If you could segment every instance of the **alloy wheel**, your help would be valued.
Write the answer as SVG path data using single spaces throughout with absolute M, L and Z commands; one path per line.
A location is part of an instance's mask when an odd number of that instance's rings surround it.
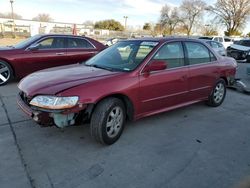
M 215 88 L 214 93 L 214 100 L 217 104 L 221 102 L 223 99 L 225 91 L 225 87 L 222 83 L 218 83 Z
M 123 119 L 123 113 L 121 107 L 117 106 L 113 108 L 110 112 L 107 119 L 106 128 L 106 132 L 108 136 L 108 137 L 113 138 L 118 135 L 118 134 L 122 127 L 124 117 Z
M 9 69 L 4 63 L 0 62 L 0 85 L 1 85 L 7 82 L 10 78 L 10 74 L 11 74 Z

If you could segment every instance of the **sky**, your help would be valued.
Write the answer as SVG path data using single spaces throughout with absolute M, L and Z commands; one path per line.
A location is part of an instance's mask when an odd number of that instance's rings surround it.
M 107 19 L 114 19 L 124 24 L 124 16 L 128 16 L 127 24 L 130 26 L 137 26 L 142 25 L 146 22 L 157 22 L 159 19 L 161 9 L 163 5 L 167 4 L 171 6 L 179 6 L 183 0 L 14 0 L 13 6 L 14 8 L 14 12 L 21 15 L 25 19 L 31 19 L 36 16 L 40 13 L 46 13 L 50 15 L 54 20 L 58 22 L 77 23 L 82 23 L 87 20 L 96 21 Z M 11 11 L 10 0 L 0 0 L 0 13 L 6 13 Z M 213 3 L 217 0 L 205 0 L 209 4 Z M 246 29 L 250 31 L 250 27 Z

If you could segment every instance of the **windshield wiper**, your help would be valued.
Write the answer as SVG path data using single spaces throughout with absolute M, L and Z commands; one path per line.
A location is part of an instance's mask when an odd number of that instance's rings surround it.
M 7 47 L 15 49 L 14 48 L 16 47 L 12 45 L 7 45 Z
M 93 65 L 89 65 L 89 66 L 97 68 L 106 70 L 114 72 L 113 71 L 115 70 L 113 68 L 102 66 L 95 64 L 91 64 Z

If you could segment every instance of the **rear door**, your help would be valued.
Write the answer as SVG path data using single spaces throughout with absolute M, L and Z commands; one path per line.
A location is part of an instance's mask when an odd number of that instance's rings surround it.
M 162 60 L 166 62 L 167 68 L 168 69 L 164 70 L 147 73 L 142 73 L 140 76 L 140 102 L 141 104 L 140 113 L 144 114 L 154 112 L 168 108 L 177 105 L 186 101 L 186 96 L 188 91 L 187 78 L 187 74 L 188 69 L 185 65 L 183 47 L 181 42 L 173 42 L 163 45 L 153 58 L 153 60 Z
M 218 63 L 215 56 L 214 55 L 206 46 L 200 43 L 196 42 L 184 42 L 185 46 L 185 53 L 186 51 L 187 58 L 189 65 L 188 86 L 190 100 L 198 100 L 203 99 L 208 97 L 218 77 L 219 72 Z
M 92 57 L 98 53 L 98 49 L 89 41 L 86 39 L 79 37 L 68 37 L 67 40 L 67 52 L 69 59 L 70 62 L 72 63 L 76 63 L 83 62 L 87 60 Z

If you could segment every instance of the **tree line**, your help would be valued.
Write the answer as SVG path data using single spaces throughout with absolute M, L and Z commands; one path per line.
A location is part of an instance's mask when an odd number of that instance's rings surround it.
M 151 31 L 155 34 L 159 34 L 172 35 L 175 33 L 184 33 L 190 36 L 194 31 L 194 29 L 202 30 L 202 35 L 216 35 L 218 32 L 219 26 L 226 28 L 225 35 L 229 36 L 234 35 L 240 35 L 246 24 L 247 20 L 250 15 L 250 0 L 218 0 L 212 5 L 208 5 L 202 0 L 183 0 L 180 6 L 174 7 L 167 5 L 163 6 L 160 12 L 160 17 L 158 23 L 154 24 L 150 23 L 144 23 L 143 30 Z M 90 21 L 86 21 L 90 24 L 96 29 L 105 29 L 119 31 L 124 31 L 124 26 L 119 22 L 113 19 L 104 20 L 94 23 Z M 53 21 L 49 14 L 42 13 L 31 19 L 33 20 L 45 22 Z M 0 13 L 0 17 L 7 18 L 13 18 L 11 13 L 4 14 Z M 13 15 L 14 19 L 20 19 L 23 17 L 15 13 Z M 204 24 L 204 18 L 209 16 L 213 18 L 211 20 L 205 19 L 206 24 Z
M 184 0 L 179 7 L 172 7 L 168 5 L 164 5 L 161 10 L 159 22 L 155 26 L 149 23 L 145 23 L 143 27 L 144 30 L 152 30 L 156 31 L 160 30 L 160 32 L 164 34 L 171 35 L 177 32 L 184 33 L 188 35 L 191 35 L 195 27 L 203 32 L 204 35 L 216 35 L 218 32 L 219 26 L 222 26 L 226 28 L 225 35 L 229 36 L 234 35 L 239 35 L 244 28 L 248 18 L 250 15 L 250 0 L 217 0 L 215 4 L 208 6 L 204 1 L 200 0 Z M 206 19 L 204 25 L 204 16 L 210 16 L 213 18 L 210 20 Z
M 229 36 L 236 35 L 240 35 L 245 26 L 246 26 L 247 20 L 250 15 L 250 0 L 218 0 L 212 5 L 207 5 L 205 1 L 201 0 L 183 0 L 180 6 L 174 7 L 167 5 L 163 6 L 160 12 L 160 17 L 158 23 L 155 24 L 151 23 L 145 23 L 142 30 L 150 30 L 155 34 L 159 34 L 172 35 L 175 33 L 180 33 L 190 35 L 194 32 L 194 29 L 198 30 L 204 35 L 217 35 L 219 29 L 226 28 L 225 35 Z M 94 26 L 95 28 L 100 29 L 118 30 L 121 31 L 125 28 L 118 22 L 114 20 L 104 20 L 97 22 Z M 210 21 L 207 17 L 211 17 Z

